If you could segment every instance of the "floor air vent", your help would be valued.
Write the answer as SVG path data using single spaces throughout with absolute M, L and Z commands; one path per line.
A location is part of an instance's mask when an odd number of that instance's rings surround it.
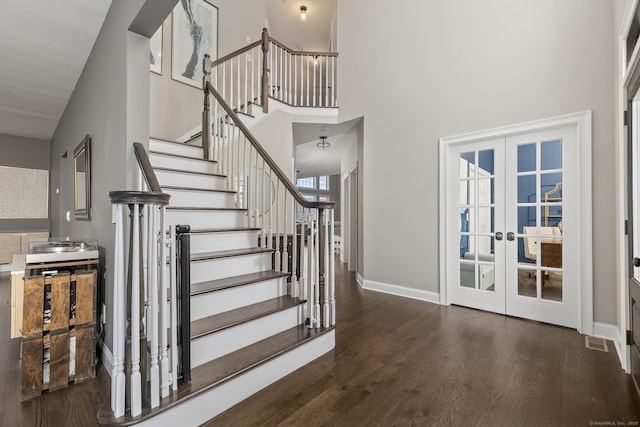
M 585 344 L 586 348 L 590 349 L 605 352 L 609 352 L 608 348 L 607 343 L 605 339 L 597 338 L 589 336 L 585 336 Z

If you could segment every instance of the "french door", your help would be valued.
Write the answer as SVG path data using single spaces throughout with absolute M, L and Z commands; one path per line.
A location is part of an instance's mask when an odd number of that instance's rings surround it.
M 451 303 L 575 328 L 577 324 L 577 221 L 575 134 L 571 127 L 553 129 L 479 141 L 473 141 L 451 147 L 448 160 L 448 188 L 459 189 L 447 195 L 447 287 Z

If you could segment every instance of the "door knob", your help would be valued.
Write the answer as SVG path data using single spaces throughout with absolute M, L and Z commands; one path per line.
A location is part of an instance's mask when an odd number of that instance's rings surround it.
M 503 238 L 503 233 L 501 232 L 496 232 L 495 234 L 495 238 L 497 241 L 501 241 Z
M 507 240 L 509 241 L 513 241 L 515 238 L 515 234 L 512 232 L 508 232 L 507 235 Z
M 636 257 L 633 258 L 633 263 L 634 267 L 640 267 L 640 258 Z

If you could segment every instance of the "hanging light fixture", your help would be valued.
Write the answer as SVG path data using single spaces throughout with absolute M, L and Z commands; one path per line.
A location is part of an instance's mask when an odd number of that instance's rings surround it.
M 306 17 L 307 7 L 303 5 L 301 6 L 300 7 L 300 17 L 301 21 L 305 21 L 306 19 Z
M 331 144 L 327 141 L 327 137 L 325 136 L 320 136 L 320 141 L 316 144 L 316 148 L 320 150 L 324 151 L 330 148 L 331 146 Z

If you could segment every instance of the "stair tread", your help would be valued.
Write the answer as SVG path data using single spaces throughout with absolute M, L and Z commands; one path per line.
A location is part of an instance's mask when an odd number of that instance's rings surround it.
M 150 150 L 149 153 L 151 154 L 167 156 L 172 157 L 182 158 L 192 160 L 205 162 L 212 163 L 218 163 L 214 160 L 211 160 L 184 155 L 171 153 L 162 152 L 160 151 Z
M 208 228 L 196 229 L 192 229 L 190 233 L 192 234 L 205 233 L 231 232 L 235 232 L 256 231 L 260 231 L 260 228 L 240 227 L 234 228 Z
M 254 273 L 231 277 L 204 282 L 191 284 L 191 295 L 194 296 L 245 285 L 288 276 L 288 274 L 273 270 Z
M 268 248 L 256 247 L 251 248 L 247 248 L 227 250 L 216 251 L 191 254 L 191 261 L 198 261 L 214 259 L 231 257 L 248 255 L 266 253 L 273 252 L 273 249 Z
M 226 178 L 228 176 L 224 175 L 206 172 L 189 171 L 189 170 L 171 168 L 161 167 L 154 167 L 153 169 L 157 171 L 177 172 L 182 173 L 201 175 L 216 177 L 222 178 Z
M 235 194 L 238 192 L 231 190 L 208 189 L 206 189 L 193 187 L 177 186 L 161 186 L 162 189 L 173 190 L 185 190 L 197 192 L 221 193 L 226 193 Z
M 182 386 L 167 397 L 160 400 L 160 405 L 153 409 L 144 406 L 140 416 L 134 418 L 128 415 L 116 420 L 108 402 L 101 409 L 98 419 L 99 425 L 129 425 L 141 422 L 159 414 L 200 395 L 261 365 L 335 329 L 334 327 L 314 329 L 309 329 L 302 324 L 294 327 L 221 357 L 191 369 L 191 382 Z
M 199 319 L 191 322 L 191 340 L 195 339 L 235 326 L 305 303 L 304 300 L 286 295 L 236 309 Z

